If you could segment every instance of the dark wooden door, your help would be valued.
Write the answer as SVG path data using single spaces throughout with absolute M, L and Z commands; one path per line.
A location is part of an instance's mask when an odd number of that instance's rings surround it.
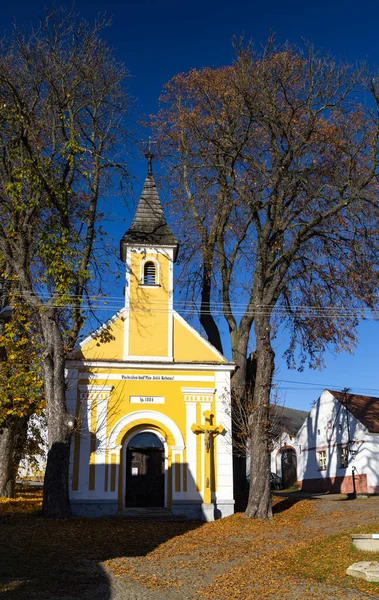
M 125 502 L 127 507 L 164 507 L 164 451 L 159 448 L 138 448 L 128 447 L 127 452 L 126 495 Z
M 297 461 L 296 452 L 292 448 L 288 448 L 283 450 L 281 454 L 282 478 L 282 485 L 283 489 L 287 489 L 295 484 L 297 480 Z

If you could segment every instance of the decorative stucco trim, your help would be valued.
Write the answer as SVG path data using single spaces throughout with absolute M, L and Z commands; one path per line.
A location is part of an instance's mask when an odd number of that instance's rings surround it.
M 109 392 L 109 393 L 113 390 L 114 386 L 112 385 L 100 385 L 94 384 L 88 383 L 90 384 L 82 384 L 78 386 L 79 391 L 82 393 L 86 393 Z
M 212 395 L 216 392 L 215 388 L 187 387 L 182 387 L 181 390 L 184 395 L 203 395 L 201 396 L 208 395 Z
M 108 448 L 113 448 L 116 444 L 118 436 L 124 428 L 136 421 L 146 421 L 146 426 L 148 427 L 150 421 L 154 421 L 161 424 L 169 430 L 173 436 L 175 441 L 175 445 L 184 448 L 184 439 L 178 427 L 172 419 L 161 413 L 149 410 L 143 410 L 141 411 L 136 411 L 123 416 L 113 427 L 108 437 L 108 442 L 107 444 Z
M 146 287 L 157 288 L 160 284 L 160 265 L 158 260 L 153 256 L 145 256 L 140 263 L 140 273 L 139 282 L 141 286 Z M 147 262 L 151 262 L 155 264 L 156 271 L 155 272 L 155 284 L 144 284 L 144 266 Z

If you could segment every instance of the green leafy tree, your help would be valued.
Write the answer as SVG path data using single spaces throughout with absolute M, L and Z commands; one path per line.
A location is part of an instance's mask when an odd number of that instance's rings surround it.
M 43 514 L 50 517 L 65 517 L 69 515 L 68 476 L 70 440 L 75 424 L 75 417 L 66 411 L 64 370 L 67 353 L 74 347 L 84 322 L 85 310 L 84 303 L 95 275 L 95 262 L 100 259 L 100 252 L 94 257 L 94 246 L 98 238 L 98 222 L 101 216 L 99 203 L 118 178 L 122 180 L 126 173 L 121 161 L 126 139 L 124 121 L 129 102 L 123 83 L 127 74 L 123 65 L 117 62 L 110 49 L 100 36 L 101 30 L 109 24 L 101 19 L 92 27 L 72 13 L 56 8 L 38 23 L 38 28 L 26 34 L 17 29 L 0 44 L 0 249 L 8 269 L 16 279 L 24 300 L 35 313 L 39 325 L 49 446 L 44 486 Z

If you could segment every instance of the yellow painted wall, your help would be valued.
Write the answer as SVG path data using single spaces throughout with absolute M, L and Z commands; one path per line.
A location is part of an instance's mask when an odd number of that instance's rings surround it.
M 137 411 L 150 410 L 169 417 L 178 426 L 186 446 L 186 407 L 181 387 L 192 387 L 197 385 L 213 391 L 215 386 L 215 371 L 186 371 L 154 370 L 122 369 L 112 370 L 111 374 L 104 368 L 88 371 L 96 374 L 96 379 L 90 380 L 82 375 L 89 372 L 83 368 L 79 373 L 79 386 L 93 383 L 97 386 L 114 386 L 108 405 L 108 413 L 106 434 L 107 439 L 116 423 L 124 416 Z M 142 421 L 134 421 L 118 435 L 117 443 L 121 444 L 124 437 L 131 430 L 146 429 L 151 425 L 153 429 L 159 426 L 159 420 L 152 419 L 151 424 L 148 420 Z M 111 378 L 113 374 L 150 376 L 155 377 L 161 375 L 168 378 L 182 375 L 183 381 L 167 380 L 162 381 L 138 379 L 126 380 L 119 380 Z M 142 403 L 130 403 L 130 396 L 164 396 L 164 404 Z M 201 450 L 203 442 L 202 436 L 197 436 L 198 468 L 197 480 L 198 490 L 202 487 Z M 206 382 L 202 381 L 196 382 L 191 379 L 185 380 L 186 376 L 192 377 L 197 376 L 201 377 L 205 375 L 213 377 L 213 381 Z M 74 471 L 78 473 L 80 447 L 75 447 L 74 466 Z M 94 470 L 89 464 L 90 474 L 90 485 L 94 487 Z M 201 422 L 200 403 L 197 407 L 197 422 Z M 112 473 L 111 456 L 107 456 L 108 467 Z M 96 413 L 96 402 L 94 400 L 91 412 Z M 170 446 L 175 443 L 171 435 L 168 440 Z M 213 394 L 212 411 L 215 412 L 215 399 Z M 98 377 L 104 373 L 104 378 Z M 106 486 L 104 481 L 104 491 Z M 178 484 L 176 479 L 176 488 Z
M 221 363 L 225 362 L 225 359 L 221 358 L 217 351 L 213 351 L 207 343 L 198 337 L 194 331 L 183 325 L 176 315 L 174 315 L 174 331 L 173 354 L 176 362 L 188 361 L 203 362 L 209 362 L 209 361 Z
M 185 405 L 182 387 L 188 387 L 199 386 L 213 390 L 215 386 L 214 379 L 215 373 L 211 371 L 179 371 L 143 369 L 140 373 L 141 377 L 145 376 L 154 377 L 162 375 L 167 378 L 181 376 L 185 379 L 181 381 L 160 380 L 120 380 L 112 379 L 113 374 L 121 374 L 125 377 L 138 374 L 139 370 L 134 368 L 130 369 L 112 369 L 112 374 L 106 368 L 96 369 L 96 379 L 92 380 L 85 378 L 81 379 L 81 373 L 92 372 L 83 370 L 79 374 L 79 386 L 93 383 L 99 386 L 114 386 L 108 406 L 107 437 L 112 428 L 123 416 L 132 412 L 143 410 L 152 410 L 167 415 L 176 423 L 185 438 Z M 165 400 L 164 404 L 142 403 L 130 403 L 130 396 L 163 396 Z M 193 381 L 191 377 L 201 377 L 205 375 L 213 377 L 212 382 Z M 104 379 L 98 377 L 104 372 Z M 185 380 L 187 374 L 191 379 Z
M 120 317 L 99 333 L 96 337 L 91 339 L 86 343 L 71 357 L 72 359 L 103 360 L 120 360 L 123 356 L 124 332 L 124 317 Z
M 133 252 L 131 256 L 131 270 L 134 275 L 130 279 L 130 311 L 129 334 L 129 355 L 136 356 L 149 356 L 168 357 L 168 291 L 170 261 L 166 256 L 159 254 L 150 255 Z M 159 264 L 159 287 L 144 287 L 140 281 L 140 266 L 142 261 L 151 258 L 156 259 Z

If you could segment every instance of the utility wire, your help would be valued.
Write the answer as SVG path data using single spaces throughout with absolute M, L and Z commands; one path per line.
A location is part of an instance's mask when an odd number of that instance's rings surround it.
M 313 383 L 311 382 L 302 381 L 296 382 L 298 381 L 279 379 L 275 379 L 273 383 L 288 383 L 301 386 L 305 385 L 320 388 L 320 387 L 330 389 L 337 390 L 341 390 L 344 386 L 337 384 L 333 384 L 322 382 Z M 353 386 L 349 389 L 358 391 L 358 390 L 362 391 L 373 392 L 379 392 L 379 388 L 372 388 Z M 295 389 L 297 388 L 292 388 Z
M 326 306 L 304 305 L 277 306 L 279 305 L 259 305 L 247 310 L 246 305 L 239 303 L 231 303 L 231 311 L 224 310 L 222 303 L 211 303 L 209 310 L 203 310 L 202 314 L 211 314 L 219 316 L 230 314 L 237 316 L 243 315 L 264 316 L 281 316 L 292 315 L 317 318 L 332 317 L 357 317 L 374 320 L 379 318 L 379 309 L 371 309 L 363 307 L 348 308 L 334 305 Z M 94 303 L 84 302 L 76 296 L 69 296 L 73 303 L 77 301 L 81 310 L 109 311 L 113 310 L 117 312 L 123 308 L 120 304 L 124 302 L 124 297 L 116 296 L 111 297 L 94 296 L 89 299 Z M 142 301 L 133 301 L 131 309 L 136 312 L 167 312 L 167 301 L 149 301 L 148 306 Z M 174 306 L 183 313 L 200 312 L 199 303 L 174 300 Z M 45 306 L 48 301 L 52 299 L 47 293 L 42 293 L 37 296 L 37 306 Z M 55 307 L 71 309 L 73 304 L 65 303 L 60 305 L 57 297 Z M 25 293 L 19 293 L 18 295 L 26 298 L 31 294 Z

